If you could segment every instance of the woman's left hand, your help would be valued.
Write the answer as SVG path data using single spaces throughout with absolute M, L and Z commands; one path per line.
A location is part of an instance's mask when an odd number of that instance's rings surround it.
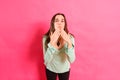
M 71 43 L 70 36 L 69 32 L 68 35 L 63 29 L 61 32 L 61 36 L 67 43 Z

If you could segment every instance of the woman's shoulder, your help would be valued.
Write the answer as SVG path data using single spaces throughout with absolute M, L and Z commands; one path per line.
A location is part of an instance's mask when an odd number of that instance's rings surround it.
M 48 36 L 47 35 L 43 35 L 42 39 L 43 37 L 43 40 L 46 40 Z
M 49 37 L 45 34 L 44 33 L 43 38 L 46 38 Z
M 74 38 L 74 35 L 70 33 L 69 32 L 70 38 Z

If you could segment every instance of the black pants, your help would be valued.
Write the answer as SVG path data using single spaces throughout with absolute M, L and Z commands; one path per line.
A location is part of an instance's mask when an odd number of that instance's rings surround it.
M 46 72 L 47 80 L 56 80 L 58 75 L 59 80 L 69 80 L 69 77 L 70 71 L 63 73 L 56 73 L 49 71 L 51 70 L 46 69 Z

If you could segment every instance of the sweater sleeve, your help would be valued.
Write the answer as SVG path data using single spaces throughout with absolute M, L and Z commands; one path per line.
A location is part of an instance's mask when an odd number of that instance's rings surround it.
M 47 44 L 48 46 L 49 47 L 45 46 L 46 37 L 43 37 L 43 52 L 44 56 L 43 54 L 44 58 L 44 64 L 47 65 L 47 63 L 48 63 L 52 60 L 53 56 L 53 54 L 58 50 L 49 43 Z
M 67 45 L 65 51 L 65 52 L 68 56 L 68 61 L 69 59 L 70 63 L 73 63 L 75 60 L 75 43 L 73 35 L 71 38 L 72 43 L 72 47 L 70 48 L 69 49 Z

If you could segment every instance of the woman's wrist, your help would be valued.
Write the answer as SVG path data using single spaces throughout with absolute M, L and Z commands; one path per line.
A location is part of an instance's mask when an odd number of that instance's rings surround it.
M 71 48 L 72 47 L 72 43 L 70 42 L 68 42 L 68 48 Z
M 50 44 L 56 48 L 57 48 L 57 44 L 51 41 L 50 40 Z

